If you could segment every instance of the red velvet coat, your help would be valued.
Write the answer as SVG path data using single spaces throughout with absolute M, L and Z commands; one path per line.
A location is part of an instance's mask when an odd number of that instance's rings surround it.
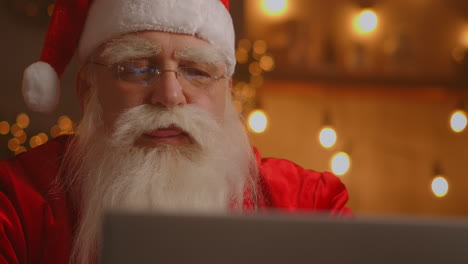
M 69 137 L 63 136 L 15 157 L 8 161 L 0 161 L 0 263 L 63 264 L 68 263 L 70 253 L 76 214 L 71 206 L 66 193 L 52 192 L 51 187 L 60 165 Z M 264 208 L 275 208 L 289 210 L 305 209 L 314 212 L 329 211 L 334 215 L 351 215 L 351 211 L 345 206 L 348 196 L 346 189 L 339 179 L 330 173 L 321 173 L 305 170 L 289 161 L 277 159 L 262 159 L 256 151 L 261 178 L 261 191 L 266 199 L 260 204 Z

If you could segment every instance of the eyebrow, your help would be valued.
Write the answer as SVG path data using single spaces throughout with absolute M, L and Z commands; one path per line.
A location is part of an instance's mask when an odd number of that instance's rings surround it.
M 107 60 L 111 64 L 120 62 L 128 59 L 137 58 L 151 57 L 157 55 L 161 52 L 161 46 L 141 37 L 137 37 L 132 35 L 127 35 L 120 38 L 115 39 L 106 44 L 100 56 Z
M 175 51 L 174 56 L 177 59 L 184 61 L 192 62 L 197 63 L 204 63 L 212 65 L 217 65 L 223 62 L 224 58 L 219 50 L 213 47 L 188 47 L 183 49 Z

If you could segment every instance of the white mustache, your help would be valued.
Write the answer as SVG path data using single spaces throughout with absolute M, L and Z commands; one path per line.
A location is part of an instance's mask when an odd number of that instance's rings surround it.
M 175 126 L 180 128 L 192 138 L 196 144 L 203 146 L 213 140 L 209 135 L 213 135 L 213 133 L 207 133 L 207 129 L 216 134 L 221 131 L 221 126 L 213 117 L 209 112 L 196 106 L 186 105 L 182 107 L 167 108 L 145 104 L 129 109 L 118 118 L 115 124 L 115 129 L 111 136 L 112 142 L 117 146 L 129 146 L 133 145 L 136 139 L 142 135 L 158 129 L 166 128 L 171 126 Z

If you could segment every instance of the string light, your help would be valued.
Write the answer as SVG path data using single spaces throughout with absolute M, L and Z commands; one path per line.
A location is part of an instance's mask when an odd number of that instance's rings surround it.
M 257 62 L 252 62 L 249 66 L 249 73 L 253 76 L 258 76 L 262 74 L 262 68 L 261 68 L 259 63 Z
M 37 136 L 33 136 L 33 138 L 32 136 L 29 142 L 30 147 L 33 148 L 34 148 L 44 143 L 46 143 L 42 141 L 41 137 Z
M 467 118 L 466 113 L 462 110 L 456 110 L 451 114 L 450 123 L 451 128 L 454 132 L 459 133 L 461 132 L 466 128 L 467 124 Z
M 332 157 L 331 162 L 331 169 L 333 173 L 339 176 L 341 176 L 345 174 L 349 171 L 351 165 L 351 161 L 349 156 L 347 153 L 343 152 L 338 152 Z
M 12 151 L 13 151 L 13 152 L 18 150 L 20 146 L 20 143 L 18 139 L 16 138 L 11 138 L 8 142 L 8 149 Z
M 246 39 L 240 39 L 238 45 L 239 49 L 246 50 L 244 51 L 249 52 L 252 47 L 252 44 L 250 40 Z
M 42 143 L 44 143 L 48 141 L 48 136 L 44 133 L 39 133 L 37 136 L 41 139 Z
M 16 137 L 18 135 L 20 135 L 23 129 L 17 124 L 16 123 L 12 125 L 10 129 L 11 134 Z
M 10 126 L 10 124 L 6 121 L 0 121 L 0 135 L 6 135 L 10 132 L 13 138 L 9 139 L 7 145 L 9 150 L 13 152 L 17 155 L 26 151 L 28 147 L 21 145 L 28 141 L 28 136 L 24 129 L 30 125 L 30 119 L 28 115 L 24 113 L 21 113 L 16 116 L 16 123 Z M 57 124 L 52 127 L 50 131 L 51 137 L 56 137 L 65 134 L 69 134 L 74 132 L 74 125 L 72 120 L 68 116 L 64 115 L 58 119 Z M 45 133 L 42 132 L 30 138 L 29 139 L 29 146 L 32 148 L 36 147 L 45 143 L 49 140 L 49 136 Z
M 263 110 L 255 110 L 249 115 L 248 120 L 249 127 L 253 132 L 258 133 L 262 133 L 266 130 L 268 122 L 266 115 Z
M 21 114 L 17 115 L 16 122 L 20 128 L 27 128 L 29 126 L 30 120 L 27 114 L 23 113 L 19 113 Z
M 268 72 L 273 70 L 274 66 L 275 65 L 274 60 L 271 56 L 267 55 L 265 55 L 260 58 L 259 64 L 262 70 L 266 71 Z
M 235 55 L 236 56 L 236 60 L 239 64 L 243 64 L 247 62 L 249 57 L 248 53 L 249 52 L 243 49 L 237 49 Z
M 323 128 L 322 128 L 319 134 L 319 141 L 322 146 L 326 148 L 330 148 L 335 145 L 335 144 L 337 140 L 337 136 L 336 131 L 331 127 L 327 126 Z
M 6 135 L 8 134 L 10 130 L 10 126 L 8 122 L 4 121 L 0 122 L 0 134 L 2 135 Z
M 261 8 L 265 14 L 276 17 L 285 14 L 287 10 L 288 6 L 288 1 L 286 0 L 262 0 L 261 3 Z
M 51 134 L 52 138 L 55 138 L 61 135 L 61 130 L 59 126 L 58 125 L 54 125 L 50 130 L 50 136 Z
M 369 9 L 363 9 L 359 14 L 355 16 L 353 23 L 353 27 L 355 31 L 359 34 L 363 35 L 371 33 L 376 30 L 376 29 L 378 25 L 378 17 L 376 13 L 373 10 Z
M 267 50 L 267 43 L 263 40 L 258 40 L 254 42 L 253 48 L 254 54 L 261 55 L 265 54 L 265 53 Z
M 27 138 L 27 134 L 23 131 L 21 134 L 21 135 L 15 137 L 19 140 L 20 144 L 24 144 L 26 142 Z
M 64 116 L 59 117 L 58 122 L 59 128 L 60 126 L 61 131 L 66 132 L 71 132 L 73 129 L 73 124 L 71 120 L 68 116 L 64 115 Z
M 19 146 L 19 147 L 15 152 L 14 150 L 15 154 L 16 155 L 17 155 L 27 151 L 27 149 L 23 146 Z
M 448 192 L 449 186 L 448 181 L 442 176 L 438 176 L 434 178 L 431 184 L 431 187 L 433 192 L 436 197 L 440 198 L 446 196 Z

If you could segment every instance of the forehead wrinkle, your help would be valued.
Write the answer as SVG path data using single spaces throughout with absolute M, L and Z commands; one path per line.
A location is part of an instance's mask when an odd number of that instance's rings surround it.
M 140 58 L 151 57 L 157 55 L 161 52 L 161 45 L 154 43 L 147 39 L 131 35 L 127 35 L 120 38 L 114 39 L 107 43 L 104 48 L 100 56 L 110 63 L 115 63 L 129 59 L 136 58 Z
M 174 51 L 174 57 L 177 59 L 198 63 L 197 62 L 205 63 L 213 65 L 217 65 L 223 62 L 224 58 L 219 50 L 213 47 L 207 48 L 209 47 L 187 47 L 182 49 Z

